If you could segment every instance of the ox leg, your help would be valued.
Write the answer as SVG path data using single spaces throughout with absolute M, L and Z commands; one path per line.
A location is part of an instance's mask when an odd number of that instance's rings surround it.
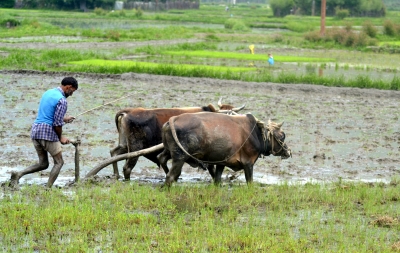
M 216 167 L 216 171 L 215 175 L 214 182 L 215 185 L 219 185 L 221 184 L 221 180 L 222 174 L 224 170 L 225 166 L 223 165 L 217 165 Z
M 170 151 L 165 149 L 157 156 L 157 158 L 166 175 L 168 174 L 169 170 L 168 166 L 167 165 L 168 160 L 172 159 L 171 158 Z
M 139 158 L 137 157 L 135 158 L 131 158 L 127 159 L 125 164 L 123 168 L 124 179 L 126 180 L 130 180 L 130 175 L 132 170 L 136 164 Z
M 117 156 L 118 155 L 127 153 L 128 151 L 127 147 L 125 146 L 118 145 L 118 146 L 111 150 L 110 151 L 111 157 Z M 121 176 L 119 176 L 118 165 L 116 161 L 113 165 L 114 177 L 116 177 L 117 179 Z
M 207 169 L 209 172 L 213 180 L 215 180 L 215 173 L 216 173 L 214 165 L 210 164 L 207 166 Z
M 165 185 L 170 186 L 171 186 L 172 183 L 178 181 L 179 177 L 181 174 L 182 168 L 184 164 L 184 161 L 182 160 L 174 161 L 173 159 L 171 169 L 166 176 L 166 178 Z
M 253 182 L 253 166 L 251 165 L 249 165 L 245 167 L 244 170 L 246 180 L 247 184 L 249 184 Z

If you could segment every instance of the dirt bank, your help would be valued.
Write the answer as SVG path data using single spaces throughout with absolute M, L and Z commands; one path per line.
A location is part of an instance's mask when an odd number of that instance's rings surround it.
M 293 152 L 293 159 L 284 160 L 274 157 L 267 157 L 257 161 L 254 169 L 256 182 L 273 183 L 285 181 L 335 181 L 340 179 L 361 181 L 389 181 L 400 173 L 400 91 L 390 91 L 344 88 L 333 88 L 303 84 L 289 84 L 257 83 L 201 78 L 187 78 L 128 73 L 121 75 L 109 75 L 23 71 L 0 71 L 1 80 L 4 85 L 0 93 L 1 124 L 0 181 L 8 180 L 11 170 L 20 170 L 36 161 L 36 154 L 29 138 L 30 127 L 36 115 L 39 100 L 42 93 L 47 89 L 58 86 L 63 77 L 69 75 L 76 77 L 80 85 L 79 90 L 69 99 L 69 115 L 75 115 L 128 94 L 132 96 L 82 115 L 72 124 L 65 126 L 64 133 L 73 140 L 78 136 L 82 137 L 81 158 L 82 176 L 101 161 L 109 157 L 109 150 L 117 144 L 117 135 L 114 122 L 115 112 L 124 107 L 164 107 L 197 106 L 217 103 L 219 97 L 223 96 L 223 102 L 239 105 L 246 104 L 245 112 L 250 113 L 263 120 L 283 121 L 288 143 Z M 132 173 L 132 178 L 136 180 L 161 182 L 164 177 L 163 171 L 142 158 Z M 74 176 L 74 146 L 64 146 L 64 157 L 66 162 L 56 184 L 63 185 Z M 207 173 L 185 166 L 181 181 L 204 181 L 211 180 Z M 48 169 L 42 174 L 38 173 L 22 178 L 20 183 L 47 182 Z M 234 175 L 228 169 L 223 176 L 227 181 L 229 177 L 237 177 L 240 183 L 245 180 L 243 174 Z M 112 167 L 107 167 L 98 174 L 103 176 L 112 174 Z M 118 166 L 122 168 L 123 162 Z

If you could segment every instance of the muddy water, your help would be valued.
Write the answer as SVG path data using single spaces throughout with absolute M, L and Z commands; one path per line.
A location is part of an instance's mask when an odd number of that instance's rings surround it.
M 134 95 L 79 116 L 73 124 L 69 124 L 64 127 L 64 134 L 72 140 L 81 135 L 81 177 L 95 166 L 109 157 L 109 150 L 117 144 L 117 134 L 114 121 L 115 112 L 124 107 L 145 107 L 150 108 L 206 105 L 210 103 L 216 104 L 220 96 L 224 97 L 224 102 L 236 105 L 246 104 L 246 113 L 252 113 L 261 120 L 283 121 L 288 143 L 293 152 L 293 157 L 287 160 L 271 157 L 259 158 L 254 167 L 254 181 L 270 184 L 286 182 L 327 182 L 343 180 L 388 182 L 400 174 L 400 92 L 360 89 L 340 88 L 306 85 L 285 85 L 269 83 L 253 83 L 196 78 L 185 78 L 136 74 L 110 75 L 74 74 L 80 85 L 78 91 L 69 99 L 69 115 L 75 115 L 128 94 Z M 37 157 L 29 137 L 31 124 L 35 118 L 40 97 L 45 90 L 58 86 L 63 77 L 70 74 L 39 72 L 20 73 L 1 71 L 0 76 L 4 87 L 0 91 L 0 134 L 1 138 L 0 167 L 0 183 L 9 180 L 11 170 L 20 170 L 36 161 Z M 164 172 L 145 159 L 141 158 L 132 172 L 131 179 L 146 182 L 163 182 Z M 62 186 L 74 179 L 74 146 L 67 145 L 63 147 L 65 164 L 55 184 Z M 187 182 L 209 182 L 211 179 L 207 172 L 201 171 L 185 166 L 180 181 Z M 28 174 L 19 181 L 23 184 L 46 184 L 50 168 L 40 173 Z M 245 182 L 243 173 L 234 173 L 228 169 L 223 174 L 224 181 Z M 98 173 L 102 177 L 112 175 L 112 167 L 108 166 Z M 119 162 L 120 172 L 124 162 Z

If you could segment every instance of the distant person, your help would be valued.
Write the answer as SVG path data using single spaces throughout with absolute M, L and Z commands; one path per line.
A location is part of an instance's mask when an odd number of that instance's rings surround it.
M 225 9 L 227 11 L 229 11 L 229 7 L 227 5 Z
M 250 54 L 254 54 L 254 52 L 255 46 L 253 45 L 249 45 Z
M 12 171 L 11 176 L 10 185 L 14 186 L 18 184 L 20 178 L 25 175 L 41 171 L 47 169 L 49 166 L 48 152 L 53 157 L 54 165 L 50 173 L 47 185 L 50 188 L 56 180 L 63 165 L 62 151 L 61 144 L 66 144 L 70 143 L 70 140 L 62 135 L 62 126 L 66 123 L 72 123 L 75 118 L 71 116 L 65 116 L 67 111 L 67 102 L 66 98 L 72 95 L 78 88 L 78 83 L 76 79 L 72 77 L 65 77 L 61 82 L 61 86 L 46 91 L 42 96 L 39 105 L 38 114 L 31 128 L 31 138 L 39 159 L 38 163 L 30 166 L 20 172 Z
M 268 54 L 269 58 L 268 57 L 268 62 L 270 66 L 274 65 L 274 59 L 272 54 Z

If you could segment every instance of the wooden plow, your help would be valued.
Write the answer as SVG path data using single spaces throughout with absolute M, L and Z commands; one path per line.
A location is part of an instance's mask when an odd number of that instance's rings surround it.
M 161 150 L 165 147 L 162 143 L 155 146 L 146 149 L 138 150 L 140 151 L 131 152 L 112 157 L 106 160 L 95 167 L 90 171 L 89 171 L 85 177 L 86 179 L 95 175 L 101 170 L 105 167 L 115 162 L 116 162 L 127 159 L 145 155 L 156 151 Z

